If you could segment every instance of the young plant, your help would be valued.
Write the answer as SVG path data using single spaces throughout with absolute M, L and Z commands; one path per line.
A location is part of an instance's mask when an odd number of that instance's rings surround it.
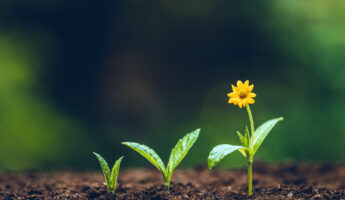
M 251 133 L 250 135 L 247 127 L 246 127 L 243 136 L 239 131 L 237 133 L 241 142 L 242 146 L 226 144 L 222 144 L 217 146 L 212 149 L 209 155 L 208 160 L 208 165 L 210 170 L 226 156 L 231 153 L 237 150 L 247 159 L 248 171 L 248 196 L 252 196 L 252 170 L 253 158 L 255 154 L 264 140 L 271 130 L 279 121 L 283 120 L 282 117 L 269 120 L 264 123 L 255 130 L 254 127 L 254 123 L 251 111 L 249 105 L 255 103 L 253 97 L 256 97 L 256 94 L 252 92 L 254 86 L 253 84 L 249 86 L 249 81 L 247 80 L 244 84 L 240 81 L 237 82 L 237 87 L 232 85 L 233 92 L 227 94 L 230 98 L 228 103 L 232 103 L 239 106 L 240 108 L 245 107 L 248 113 L 250 123 Z
M 193 145 L 197 139 L 199 135 L 200 129 L 198 129 L 186 135 L 181 139 L 180 139 L 176 145 L 172 150 L 170 156 L 167 166 L 165 167 L 163 162 L 159 156 L 158 156 L 154 150 L 147 146 L 140 144 L 132 142 L 123 142 L 123 144 L 133 149 L 144 157 L 150 162 L 162 173 L 164 180 L 164 188 L 167 194 L 169 194 L 169 190 L 171 178 L 175 169 L 187 154 L 190 149 Z
M 112 169 L 111 174 L 109 167 L 107 163 L 103 158 L 102 156 L 94 152 L 93 153 L 97 158 L 101 166 L 106 182 L 108 192 L 114 194 L 116 186 L 118 174 L 121 162 L 123 158 L 123 156 L 118 159 L 115 163 Z

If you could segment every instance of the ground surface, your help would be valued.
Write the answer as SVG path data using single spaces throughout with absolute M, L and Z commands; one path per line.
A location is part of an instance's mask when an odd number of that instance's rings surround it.
M 170 195 L 166 196 L 163 191 L 163 181 L 158 171 L 154 169 L 132 169 L 120 171 L 117 190 L 115 195 L 110 195 L 106 192 L 103 175 L 99 173 L 65 172 L 41 173 L 24 173 L 20 174 L 12 173 L 4 173 L 0 174 L 0 199 L 111 199 L 194 199 L 247 199 L 246 194 L 247 186 L 246 173 L 245 169 L 226 171 L 216 170 L 210 171 L 204 168 L 199 168 L 192 170 L 177 170 L 173 177 Z M 345 166 L 324 164 L 322 165 L 303 164 L 295 165 L 291 164 L 279 165 L 272 165 L 256 164 L 254 167 L 254 193 L 253 197 L 248 199 L 345 199 Z

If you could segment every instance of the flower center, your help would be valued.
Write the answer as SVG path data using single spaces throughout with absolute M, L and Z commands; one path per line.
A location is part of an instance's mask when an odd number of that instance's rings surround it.
M 243 89 L 239 91 L 239 98 L 242 99 L 246 98 L 248 94 L 249 93 L 245 90 Z

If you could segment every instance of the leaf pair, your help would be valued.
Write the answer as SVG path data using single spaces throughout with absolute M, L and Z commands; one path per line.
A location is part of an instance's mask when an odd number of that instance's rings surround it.
M 238 135 L 241 143 L 243 147 L 246 147 L 244 148 L 240 148 L 238 149 L 241 154 L 246 157 L 250 156 L 249 155 L 249 150 L 251 139 L 249 135 L 248 127 L 246 125 L 245 131 L 245 135 L 243 136 L 238 130 L 237 133 Z
M 111 174 L 109 167 L 107 163 L 103 158 L 102 156 L 94 152 L 93 153 L 97 158 L 101 166 L 106 182 L 108 192 L 114 193 L 116 186 L 118 174 L 121 162 L 123 158 L 123 156 L 118 159 L 115 163 L 112 169 Z
M 213 148 L 210 153 L 208 159 L 208 165 L 210 169 L 211 169 L 224 158 L 224 157 L 237 150 L 244 156 L 248 159 L 252 158 L 263 142 L 269 133 L 272 129 L 278 122 L 283 120 L 283 116 L 275 119 L 269 120 L 264 123 L 255 130 L 254 132 L 253 147 L 250 146 L 251 139 L 252 139 L 249 135 L 248 128 L 246 127 L 244 137 L 241 133 L 237 132 L 238 135 L 243 146 L 224 144 L 219 145 Z
M 181 139 L 180 139 L 176 145 L 172 150 L 170 156 L 167 166 L 165 167 L 163 162 L 161 159 L 154 150 L 147 146 L 138 143 L 130 142 L 124 142 L 121 144 L 123 144 L 131 148 L 140 154 L 144 157 L 156 167 L 162 174 L 164 178 L 165 184 L 167 190 L 169 189 L 170 181 L 173 173 L 175 169 L 180 163 L 186 155 L 197 139 L 199 135 L 200 129 L 198 129 L 186 135 Z

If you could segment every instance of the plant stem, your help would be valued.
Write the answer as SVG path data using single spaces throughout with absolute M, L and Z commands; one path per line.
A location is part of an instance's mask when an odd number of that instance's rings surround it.
M 249 104 L 247 104 L 246 107 L 248 114 L 250 123 L 251 131 L 251 139 L 250 143 L 251 141 L 250 145 L 252 149 L 253 148 L 254 142 L 254 123 L 253 118 L 250 107 L 249 108 Z
M 165 182 L 164 185 L 164 190 L 167 195 L 169 195 L 170 183 L 169 182 Z
M 110 183 L 107 182 L 106 184 L 108 193 L 111 193 L 112 191 L 110 187 Z
M 251 196 L 252 194 L 252 174 L 253 156 L 252 154 L 254 150 L 254 123 L 252 114 L 248 103 L 246 107 L 248 113 L 250 124 L 251 129 L 250 146 L 250 156 L 249 154 L 247 159 L 248 167 L 248 196 Z
M 251 196 L 252 194 L 252 166 L 253 162 L 252 160 L 248 160 L 248 196 Z

